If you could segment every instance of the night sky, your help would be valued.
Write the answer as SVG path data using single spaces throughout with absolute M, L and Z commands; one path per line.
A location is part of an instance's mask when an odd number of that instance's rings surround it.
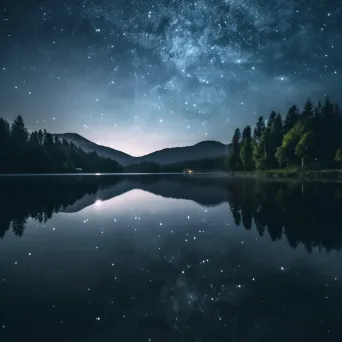
M 201 1 L 177 0 L 1 0 L 0 12 L 0 115 L 11 122 L 17 113 L 22 114 L 29 130 L 45 128 L 52 133 L 76 132 L 93 141 L 135 155 L 141 155 L 161 148 L 194 144 L 203 140 L 215 140 L 228 143 L 235 128 L 255 123 L 258 115 L 268 116 L 273 109 L 285 114 L 291 103 L 302 105 L 309 96 L 315 101 L 328 94 L 337 102 L 342 92 L 342 0 L 205 0 Z

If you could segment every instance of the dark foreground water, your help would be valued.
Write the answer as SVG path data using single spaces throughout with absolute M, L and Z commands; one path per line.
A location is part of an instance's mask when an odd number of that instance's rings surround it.
M 342 184 L 267 183 L 250 180 L 225 180 L 224 179 L 170 176 L 88 177 L 0 178 L 0 341 L 191 341 L 342 341 Z

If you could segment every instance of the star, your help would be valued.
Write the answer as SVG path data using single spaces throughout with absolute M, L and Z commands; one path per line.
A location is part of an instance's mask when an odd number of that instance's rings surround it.
M 0 113 L 24 112 L 26 126 L 45 129 L 49 132 L 74 132 L 91 141 L 101 141 L 104 145 L 138 157 L 170 146 L 190 146 L 209 138 L 226 144 L 230 142 L 235 129 L 255 124 L 257 115 L 267 116 L 273 110 L 285 115 L 288 107 L 294 103 L 303 103 L 309 97 L 320 99 L 326 94 L 338 98 L 340 91 L 341 30 L 336 21 L 341 11 L 339 2 L 330 7 L 329 1 L 311 2 L 309 7 L 306 1 L 289 1 L 269 0 L 266 5 L 260 0 L 221 1 L 203 0 L 194 3 L 184 0 L 173 2 L 163 0 L 142 2 L 129 6 L 123 2 L 104 1 L 42 1 L 38 6 L 36 1 L 26 0 L 24 6 L 10 1 L 3 9 L 2 34 L 7 51 L 2 55 Z M 205 131 L 197 128 L 205 121 L 211 124 Z M 23 28 L 20 32 L 10 23 L 17 23 Z M 277 96 L 269 96 L 276 91 Z M 126 138 L 134 135 L 135 139 Z

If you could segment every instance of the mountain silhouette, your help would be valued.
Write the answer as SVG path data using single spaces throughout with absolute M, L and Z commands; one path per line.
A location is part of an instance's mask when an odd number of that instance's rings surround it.
M 203 141 L 192 146 L 169 148 L 163 149 L 149 154 L 139 158 L 142 162 L 153 162 L 157 163 L 161 165 L 174 164 L 180 162 L 213 158 L 222 157 L 228 155 L 229 150 L 229 146 L 216 141 Z
M 187 161 L 208 159 L 222 157 L 228 155 L 230 144 L 226 145 L 216 141 L 203 141 L 191 146 L 168 148 L 162 149 L 140 157 L 135 157 L 120 151 L 105 146 L 99 145 L 91 141 L 76 133 L 66 133 L 62 134 L 53 134 L 61 139 L 65 139 L 69 142 L 71 142 L 82 149 L 86 152 L 96 151 L 99 156 L 111 158 L 115 160 L 124 166 L 141 163 L 141 162 L 156 163 L 162 165 L 174 164 Z
M 75 145 L 79 147 L 86 152 L 91 152 L 96 151 L 99 156 L 114 159 L 122 165 L 128 165 L 132 164 L 136 162 L 135 157 L 125 153 L 105 146 L 99 145 L 91 141 L 76 133 L 66 133 L 62 134 L 53 134 L 61 139 L 65 138 L 68 142 L 72 142 Z

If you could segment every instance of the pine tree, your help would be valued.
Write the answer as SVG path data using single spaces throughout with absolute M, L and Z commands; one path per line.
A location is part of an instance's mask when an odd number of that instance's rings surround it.
M 274 111 L 273 110 L 270 114 L 269 119 L 267 121 L 267 129 L 270 130 L 271 130 L 271 128 L 273 124 L 274 120 L 276 117 L 277 113 Z
M 23 118 L 21 115 L 18 115 L 16 119 L 13 122 L 11 126 L 11 137 L 14 143 L 17 144 L 23 145 L 27 140 L 28 138 L 28 132 L 25 126 Z
M 9 144 L 10 138 L 10 127 L 9 123 L 5 120 L 1 118 L 0 119 L 0 148 L 3 148 Z
M 324 163 L 328 163 L 335 158 L 336 150 L 340 147 L 341 137 L 341 116 L 338 107 L 334 106 L 330 101 L 329 97 L 327 97 L 321 110 L 321 116 L 316 120 L 317 122 L 315 126 L 316 130 L 317 140 L 317 157 L 320 161 Z
M 300 116 L 298 107 L 295 105 L 293 105 L 288 111 L 285 118 L 284 123 L 284 134 L 286 134 L 292 129 L 299 119 Z
M 253 147 L 253 159 L 256 169 L 258 169 L 263 170 L 267 168 L 267 164 L 266 161 L 267 157 L 266 144 L 266 130 L 264 130 L 259 140 L 259 142 L 254 142 Z
M 41 129 L 39 129 L 38 134 L 38 140 L 40 145 L 43 145 L 44 137 L 44 135 Z
M 229 169 L 234 171 L 239 170 L 241 169 L 240 150 L 241 135 L 240 130 L 241 129 L 237 128 L 234 133 L 232 139 L 230 152 L 228 158 L 228 165 Z
M 260 116 L 257 121 L 256 126 L 254 130 L 253 138 L 255 142 L 259 142 L 261 138 L 262 134 L 263 133 L 265 129 L 265 125 L 264 120 L 262 116 Z
M 241 146 L 240 147 L 240 157 L 243 167 L 245 171 L 249 171 L 253 169 L 253 149 L 251 133 L 251 128 L 250 126 L 246 126 L 244 130 L 243 130 Z
M 303 133 L 308 132 L 308 131 L 313 129 L 314 109 L 314 107 L 312 101 L 309 99 L 308 99 L 305 104 L 302 112 L 301 112 L 299 120 L 302 126 Z
M 278 147 L 281 146 L 283 138 L 283 127 L 282 118 L 280 114 L 278 113 L 273 120 L 273 122 L 271 128 L 268 150 L 268 161 L 271 168 L 277 167 L 277 163 L 279 167 L 280 166 L 275 155 Z
M 251 128 L 250 126 L 246 126 L 243 131 L 242 136 L 242 141 L 246 139 L 247 138 L 251 138 Z

